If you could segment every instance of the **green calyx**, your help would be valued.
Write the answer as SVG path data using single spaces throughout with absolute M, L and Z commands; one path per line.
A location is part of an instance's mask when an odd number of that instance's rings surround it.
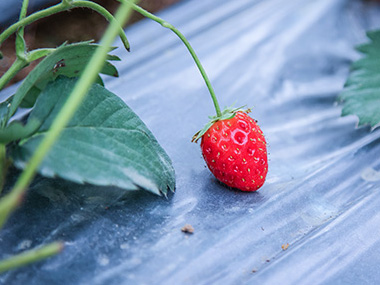
M 233 118 L 236 114 L 238 111 L 242 111 L 246 113 L 250 113 L 251 112 L 250 108 L 243 110 L 244 106 L 237 108 L 233 108 L 232 106 L 226 108 L 222 111 L 220 116 L 216 115 L 214 116 L 209 116 L 210 121 L 199 131 L 194 135 L 191 141 L 197 143 L 197 142 L 207 131 L 215 122 L 223 120 L 227 120 Z

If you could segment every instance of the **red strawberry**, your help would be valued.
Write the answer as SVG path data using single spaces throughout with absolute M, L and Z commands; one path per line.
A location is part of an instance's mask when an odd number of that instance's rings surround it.
M 211 125 L 202 137 L 201 147 L 203 156 L 210 170 L 216 178 L 228 186 L 239 189 L 243 191 L 255 191 L 263 185 L 267 174 L 268 169 L 266 143 L 265 139 L 261 130 L 254 120 L 242 111 L 238 111 L 232 118 L 222 120 L 218 120 Z

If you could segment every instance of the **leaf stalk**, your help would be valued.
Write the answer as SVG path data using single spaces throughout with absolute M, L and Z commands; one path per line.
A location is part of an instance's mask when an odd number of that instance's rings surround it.
M 206 84 L 212 99 L 215 109 L 216 113 L 219 118 L 222 114 L 219 104 L 212 86 L 207 74 L 200 61 L 194 50 L 184 35 L 176 28 L 171 24 L 151 13 L 142 8 L 136 4 L 132 4 L 132 8 L 137 12 L 150 19 L 160 24 L 164 27 L 169 29 L 177 35 L 187 48 L 195 62 Z M 130 0 L 118 0 L 123 2 L 127 2 Z

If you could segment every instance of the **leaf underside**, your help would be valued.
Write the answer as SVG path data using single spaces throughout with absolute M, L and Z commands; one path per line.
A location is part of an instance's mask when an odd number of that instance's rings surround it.
M 369 125 L 374 129 L 380 125 L 380 30 L 376 31 L 368 32 L 367 35 L 371 41 L 369 43 L 356 47 L 358 51 L 362 52 L 365 56 L 352 64 L 352 69 L 345 85 L 345 88 L 339 96 L 339 100 L 343 102 L 342 116 L 355 115 L 359 118 L 358 126 Z
M 166 195 L 168 189 L 174 191 L 175 183 L 174 171 L 170 159 L 144 124 L 139 118 L 121 99 L 98 84 L 94 84 L 90 90 L 85 100 L 61 135 L 59 139 L 45 158 L 39 170 L 40 174 L 49 177 L 59 177 L 79 183 L 88 183 L 105 186 L 112 185 L 128 190 L 135 190 L 144 189 L 159 195 L 162 194 Z M 43 122 L 37 131 L 30 137 L 23 140 L 16 146 L 11 149 L 11 154 L 16 166 L 23 168 L 45 135 L 55 117 L 65 102 L 76 82 L 75 78 L 60 77 L 48 84 L 37 100 L 35 106 L 29 117 L 28 122 L 33 120 Z

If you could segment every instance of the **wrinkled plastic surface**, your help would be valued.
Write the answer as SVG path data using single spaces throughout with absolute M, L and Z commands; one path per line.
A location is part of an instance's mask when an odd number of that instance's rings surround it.
M 222 105 L 253 105 L 252 116 L 258 120 L 269 144 L 269 173 L 265 184 L 257 193 L 243 193 L 227 189 L 215 181 L 202 160 L 199 145 L 190 143 L 191 136 L 200 129 L 214 111 L 206 87 L 186 49 L 171 32 L 148 20 L 138 23 L 127 31 L 133 52 L 127 54 L 121 47 L 116 53 L 123 58 L 119 66 L 120 78 L 105 80 L 106 86 L 125 100 L 143 119 L 173 160 L 177 178 L 177 191 L 167 199 L 140 192 L 127 193 L 124 198 L 118 189 L 76 185 L 60 180 L 46 180 L 38 178 L 29 191 L 26 201 L 0 233 L 2 257 L 55 240 L 65 240 L 65 250 L 59 255 L 46 261 L 1 275 L 0 283 L 16 284 L 273 284 L 374 284 L 380 279 L 380 156 L 380 129 L 370 132 L 369 128 L 355 128 L 357 120 L 353 117 L 340 117 L 341 106 L 336 104 L 337 94 L 342 90 L 351 62 L 359 57 L 352 47 L 366 40 L 365 31 L 380 26 L 380 7 L 372 2 L 341 0 L 253 1 L 249 0 L 209 1 L 184 1 L 160 14 L 180 29 L 189 39 L 199 56 L 213 83 Z M 192 235 L 185 234 L 180 230 L 186 223 L 195 227 Z M 7 89 L 2 96 L 12 93 Z

